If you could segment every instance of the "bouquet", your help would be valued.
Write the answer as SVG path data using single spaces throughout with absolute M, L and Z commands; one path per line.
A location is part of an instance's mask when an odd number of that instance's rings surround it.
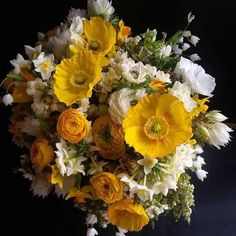
M 122 236 L 128 231 L 139 231 L 147 224 L 154 224 L 160 214 L 171 213 L 178 220 L 182 217 L 189 223 L 194 203 L 194 187 L 190 180 L 193 172 L 202 182 L 208 174 L 203 167 L 205 163 L 202 153 L 204 145 L 211 145 L 219 148 L 229 143 L 231 130 L 224 122 L 227 118 L 217 110 L 209 110 L 209 102 L 215 87 L 215 79 L 196 63 L 201 58 L 196 54 L 188 55 L 188 50 L 191 46 L 195 47 L 200 39 L 187 29 L 194 17 L 190 12 L 187 18 L 187 24 L 184 30 L 179 30 L 169 38 L 166 33 L 158 34 L 156 30 L 148 30 L 142 34 L 135 36 L 130 28 L 115 13 L 111 3 L 107 0 L 88 0 L 87 9 L 71 9 L 66 21 L 45 34 L 39 33 L 37 42 L 34 47 L 25 46 L 25 56 L 18 54 L 16 59 L 9 61 L 13 67 L 1 84 L 4 90 L 2 101 L 6 106 L 12 105 L 9 130 L 13 137 L 13 142 L 23 149 L 18 170 L 26 178 L 30 181 L 30 188 L 34 196 L 45 197 L 52 192 L 67 201 L 73 201 L 75 207 L 87 213 L 86 223 L 88 236 L 97 235 L 96 224 L 104 228 L 111 224 L 117 227 L 117 236 Z

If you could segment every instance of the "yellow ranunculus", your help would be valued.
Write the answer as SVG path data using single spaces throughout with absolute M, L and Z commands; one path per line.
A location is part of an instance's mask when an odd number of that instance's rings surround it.
M 79 142 L 88 135 L 90 127 L 88 121 L 78 110 L 74 109 L 70 109 L 63 111 L 60 115 L 57 122 L 57 131 L 58 135 L 71 143 L 77 143 Z
M 101 77 L 101 70 L 100 61 L 99 57 L 95 55 L 88 50 L 84 50 L 80 49 L 74 56 L 69 59 L 64 59 L 60 64 L 56 66 L 56 70 L 54 76 L 55 80 L 54 85 L 54 92 L 60 102 L 64 102 L 68 106 L 81 99 L 86 98 L 91 96 L 93 87 L 100 81 Z
M 121 181 L 113 174 L 108 172 L 101 172 L 99 173 L 94 175 L 90 180 L 91 185 L 93 186 L 98 197 L 107 203 L 113 203 L 122 199 L 123 195 L 123 185 Z
M 129 36 L 131 32 L 131 28 L 127 26 L 126 27 L 123 21 L 124 20 L 120 20 L 119 23 L 119 29 L 120 29 L 118 33 L 118 41 L 121 41 Z
M 191 121 L 190 117 L 183 104 L 179 99 L 169 94 L 160 95 L 156 94 L 152 94 L 144 97 L 133 107 L 129 109 L 123 122 L 123 126 L 125 133 L 125 141 L 131 146 L 135 148 L 135 150 L 143 155 L 147 155 L 153 157 L 162 157 L 172 153 L 176 147 L 185 142 L 190 138 L 192 134 Z
M 32 144 L 30 152 L 30 157 L 31 161 L 37 172 L 40 172 L 53 160 L 54 154 L 53 148 L 51 147 L 46 139 L 40 139 L 38 140 L 37 140 Z
M 111 223 L 123 229 L 130 231 L 140 231 L 149 221 L 149 219 L 144 209 L 141 205 L 133 203 L 133 200 L 129 199 L 122 199 L 122 200 L 108 206 L 108 217 Z
M 87 48 L 92 51 L 96 54 L 99 54 L 103 56 L 107 55 L 112 48 L 115 44 L 116 40 L 116 31 L 111 24 L 107 20 L 103 19 L 100 17 L 91 17 L 90 20 L 84 20 L 84 33 L 88 41 Z
M 109 115 L 105 116 L 104 116 L 97 118 L 93 124 L 92 131 L 93 138 L 96 145 L 96 146 L 100 148 L 99 153 L 101 156 L 107 159 L 117 159 L 124 155 L 125 151 L 124 135 L 121 126 L 113 122 Z
M 27 87 L 27 83 L 25 82 L 18 82 L 20 83 L 16 83 L 18 84 L 14 86 L 13 93 L 12 92 L 13 99 L 15 103 L 24 103 L 31 102 L 32 100 L 32 96 L 28 95 L 26 92 Z

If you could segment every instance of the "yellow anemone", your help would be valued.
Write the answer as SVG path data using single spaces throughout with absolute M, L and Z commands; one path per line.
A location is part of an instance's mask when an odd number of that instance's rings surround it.
M 107 20 L 103 19 L 100 17 L 93 17 L 89 19 L 91 20 L 84 20 L 84 33 L 88 41 L 87 47 L 91 50 L 96 54 L 99 54 L 104 56 L 108 54 L 108 53 L 112 48 L 115 44 L 116 40 L 116 31 L 113 27 Z
M 130 108 L 123 122 L 123 126 L 125 133 L 125 139 L 128 145 L 132 146 L 135 150 L 143 155 L 147 155 L 153 157 L 162 157 L 172 153 L 176 147 L 185 142 L 190 138 L 192 133 L 190 117 L 183 104 L 179 99 L 169 94 L 160 95 L 156 94 L 152 94 L 141 99 L 134 107 Z
M 56 67 L 56 71 L 54 75 L 55 80 L 54 87 L 54 91 L 57 97 L 60 102 L 64 102 L 68 107 L 75 102 L 84 98 L 92 96 L 92 90 L 94 86 L 98 83 L 101 78 L 101 68 L 99 58 L 91 53 L 90 51 L 86 50 L 81 50 L 71 58 L 62 60 L 62 62 Z
M 108 217 L 110 221 L 112 224 L 122 228 L 129 231 L 140 231 L 149 221 L 149 219 L 144 209 L 141 205 L 133 203 L 133 200 L 129 199 L 122 199 L 122 200 L 108 206 Z

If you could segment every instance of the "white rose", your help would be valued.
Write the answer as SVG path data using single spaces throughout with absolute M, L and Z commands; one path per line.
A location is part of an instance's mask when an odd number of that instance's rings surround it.
M 114 92 L 110 97 L 108 103 L 109 103 L 109 107 L 108 110 L 110 114 L 113 121 L 119 124 L 122 124 L 124 118 L 127 112 L 131 105 L 130 103 L 132 99 L 133 91 L 127 88 L 123 88 L 123 89 Z
M 183 76 L 183 79 L 194 92 L 207 96 L 212 96 L 211 91 L 212 93 L 214 89 L 216 84 L 215 82 L 215 78 L 205 73 L 205 71 L 202 67 L 195 63 L 183 57 L 181 57 L 181 59 L 177 65 L 174 72 L 179 76 Z

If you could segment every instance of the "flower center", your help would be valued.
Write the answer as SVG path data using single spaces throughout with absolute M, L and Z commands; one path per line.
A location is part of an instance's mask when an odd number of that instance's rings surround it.
M 161 139 L 168 133 L 169 129 L 167 121 L 163 117 L 151 116 L 146 122 L 144 126 L 144 132 L 147 137 L 154 140 L 157 140 Z
M 48 61 L 44 61 L 40 66 L 42 71 L 45 71 L 46 72 L 50 70 L 51 63 Z
M 79 87 L 84 86 L 86 82 L 88 79 L 88 77 L 86 73 L 80 72 L 78 72 L 74 74 L 71 79 L 71 82 L 74 86 Z
M 90 50 L 96 51 L 100 49 L 100 43 L 96 40 L 92 40 L 89 44 L 89 49 L 92 49 Z

